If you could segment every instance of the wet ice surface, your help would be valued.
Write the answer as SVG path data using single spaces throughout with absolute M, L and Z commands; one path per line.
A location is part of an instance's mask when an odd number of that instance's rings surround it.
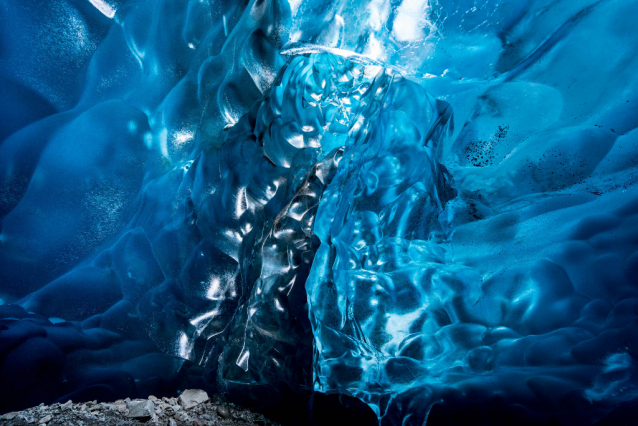
M 0 411 L 16 410 L 44 402 L 172 395 L 180 388 L 206 388 L 239 402 L 293 415 L 314 422 L 339 405 L 337 395 L 350 414 L 365 412 L 350 396 L 365 402 L 383 424 L 546 424 L 601 424 L 631 417 L 636 410 L 636 322 L 638 311 L 637 80 L 634 75 L 638 37 L 631 17 L 638 15 L 637 1 L 419 1 L 268 1 L 236 2 L 163 0 L 20 2 L 11 0 L 0 8 L 1 53 L 0 194 Z

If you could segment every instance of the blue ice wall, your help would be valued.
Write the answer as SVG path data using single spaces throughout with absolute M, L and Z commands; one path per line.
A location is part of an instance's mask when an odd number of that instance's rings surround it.
M 367 416 L 356 400 L 364 402 L 381 424 L 612 424 L 638 417 L 637 335 L 638 303 L 638 79 L 637 1 L 499 0 L 250 1 L 104 0 L 6 0 L 0 6 L 0 410 L 5 411 L 57 400 L 86 400 L 169 394 L 188 387 L 201 387 L 276 413 L 292 405 L 300 407 L 294 421 L 321 424 L 328 412 L 350 406 L 342 415 Z

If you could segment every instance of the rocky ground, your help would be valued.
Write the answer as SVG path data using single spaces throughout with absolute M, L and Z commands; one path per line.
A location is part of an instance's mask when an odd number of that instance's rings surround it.
M 186 390 L 177 398 L 157 398 L 150 395 L 148 399 L 120 400 L 109 403 L 100 403 L 96 401 L 84 403 L 74 403 L 70 401 L 63 404 L 56 403 L 49 406 L 42 405 L 22 411 L 7 413 L 0 417 L 0 425 L 54 425 L 77 426 L 106 425 L 136 425 L 141 424 L 174 426 L 181 425 L 208 426 L 277 426 L 277 424 L 267 419 L 262 415 L 226 402 L 220 396 L 215 396 L 211 399 L 204 390 Z

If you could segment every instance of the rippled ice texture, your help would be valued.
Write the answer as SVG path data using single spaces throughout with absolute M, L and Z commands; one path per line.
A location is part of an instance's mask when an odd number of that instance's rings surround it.
M 317 424 L 318 391 L 355 397 L 368 404 L 383 424 L 612 424 L 637 414 L 638 380 L 638 84 L 637 0 L 362 0 L 264 0 L 247 2 L 218 0 L 4 0 L 0 8 L 0 411 L 59 400 L 91 400 L 168 394 L 187 387 L 205 387 L 242 403 L 278 407 L 296 405 Z

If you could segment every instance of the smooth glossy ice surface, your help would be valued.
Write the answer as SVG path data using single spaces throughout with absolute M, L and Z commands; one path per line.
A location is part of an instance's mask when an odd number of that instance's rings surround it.
M 188 387 L 205 387 L 246 403 L 284 407 L 313 401 L 312 391 L 355 396 L 370 406 L 383 424 L 595 424 L 610 424 L 636 414 L 638 329 L 638 77 L 637 1 L 512 0 L 230 1 L 202 0 L 4 0 L 0 14 L 0 411 L 61 399 L 86 400 L 165 394 Z

